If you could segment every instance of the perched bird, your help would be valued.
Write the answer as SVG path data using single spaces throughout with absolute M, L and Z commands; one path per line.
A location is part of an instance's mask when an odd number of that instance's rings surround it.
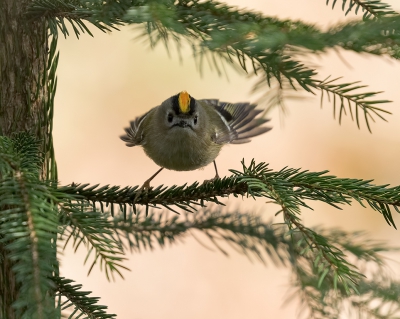
M 124 129 L 126 133 L 120 137 L 129 148 L 140 144 L 148 156 L 161 168 L 143 184 L 140 190 L 150 188 L 150 181 L 164 168 L 179 171 L 186 171 L 198 169 L 214 162 L 216 174 L 213 180 L 219 178 L 215 160 L 224 144 L 238 144 L 250 142 L 250 138 L 264 133 L 272 129 L 262 125 L 270 120 L 255 117 L 263 111 L 255 109 L 256 105 L 248 103 L 234 103 L 220 102 L 216 99 L 208 99 L 196 100 L 185 91 L 169 98 L 143 115 L 130 122 L 130 127 Z

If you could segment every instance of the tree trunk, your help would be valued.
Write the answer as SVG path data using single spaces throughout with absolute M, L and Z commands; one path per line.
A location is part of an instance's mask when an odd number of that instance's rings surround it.
M 0 21 L 1 25 L 0 40 L 1 85 L 0 104 L 0 134 L 10 136 L 13 132 L 26 131 L 32 132 L 40 138 L 46 133 L 47 129 L 44 116 L 45 110 L 46 85 L 43 84 L 47 58 L 47 29 L 44 21 L 28 21 L 25 15 L 26 8 L 31 1 L 0 0 Z
M 49 125 L 48 110 L 49 102 L 47 88 L 47 72 L 46 67 L 48 56 L 48 41 L 46 21 L 29 21 L 25 15 L 28 5 L 33 1 L 27 0 L 0 0 L 0 135 L 9 136 L 16 132 L 30 132 L 43 142 L 41 151 L 45 154 L 49 152 L 48 141 L 52 141 L 49 135 Z M 9 253 L 4 245 L 0 245 L 0 317 L 6 319 L 13 319 L 19 317 L 12 308 L 13 303 L 18 295 L 18 287 L 12 270 L 13 264 L 8 258 Z M 48 171 L 44 162 L 41 176 L 42 180 L 48 178 Z

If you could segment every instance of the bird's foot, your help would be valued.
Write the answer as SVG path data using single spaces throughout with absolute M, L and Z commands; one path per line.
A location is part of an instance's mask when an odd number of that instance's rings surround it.
M 143 185 L 137 190 L 134 200 L 134 203 L 136 203 L 137 199 L 141 196 L 144 191 L 147 192 L 150 188 L 150 180 L 146 180 L 148 181 L 145 181 Z
M 218 174 L 216 174 L 214 178 L 208 180 L 204 180 L 203 184 L 208 184 L 213 182 L 220 178 Z
M 143 192 L 145 189 L 146 193 L 150 188 L 150 183 L 163 169 L 163 167 L 162 166 L 159 170 L 148 179 L 144 182 L 144 184 L 140 187 L 136 193 L 134 200 L 134 202 L 135 204 L 137 200 Z

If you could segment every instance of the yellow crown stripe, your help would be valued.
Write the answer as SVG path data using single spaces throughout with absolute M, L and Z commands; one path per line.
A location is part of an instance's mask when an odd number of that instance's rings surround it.
M 182 91 L 179 95 L 178 100 L 180 111 L 183 113 L 188 113 L 190 110 L 190 96 L 186 91 Z

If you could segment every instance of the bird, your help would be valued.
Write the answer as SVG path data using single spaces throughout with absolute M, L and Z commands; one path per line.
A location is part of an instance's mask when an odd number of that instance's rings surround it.
M 222 102 L 217 99 L 194 99 L 186 90 L 172 96 L 157 106 L 130 122 L 129 127 L 125 128 L 125 134 L 119 137 L 129 147 L 142 146 L 145 153 L 161 168 L 143 183 L 136 197 L 145 189 L 150 189 L 150 183 L 164 168 L 177 171 L 190 171 L 204 167 L 213 162 L 215 170 L 215 177 L 205 181 L 206 184 L 219 178 L 218 170 L 215 159 L 219 154 L 222 147 L 227 144 L 240 144 L 249 142 L 251 138 L 267 132 L 272 128 L 264 125 L 269 119 L 256 116 L 263 112 L 256 108 L 256 104 L 246 103 L 236 103 Z

